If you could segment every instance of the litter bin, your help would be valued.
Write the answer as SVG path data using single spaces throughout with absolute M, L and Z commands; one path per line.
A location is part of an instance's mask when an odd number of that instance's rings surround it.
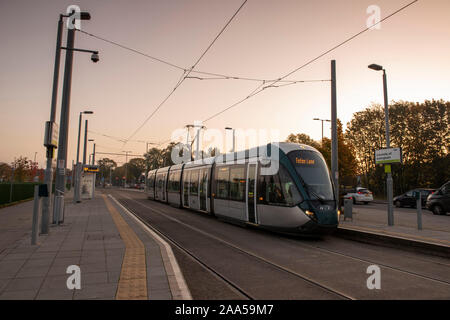
M 344 199 L 344 221 L 348 218 L 352 220 L 352 212 L 353 200 L 351 199 Z

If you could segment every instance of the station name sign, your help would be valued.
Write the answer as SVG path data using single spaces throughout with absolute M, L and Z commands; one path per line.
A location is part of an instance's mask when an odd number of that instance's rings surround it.
M 375 163 L 378 164 L 402 163 L 402 152 L 401 148 L 385 148 L 387 149 L 383 149 L 377 150 L 375 152 Z

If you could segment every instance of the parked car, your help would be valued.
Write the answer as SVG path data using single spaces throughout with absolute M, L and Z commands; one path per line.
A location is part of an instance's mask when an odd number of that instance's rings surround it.
M 436 215 L 444 215 L 448 212 L 450 212 L 450 181 L 447 182 L 435 192 L 429 195 L 427 199 L 426 206 L 431 211 Z
M 416 207 L 416 205 L 417 201 L 415 196 L 415 192 L 420 191 L 421 195 L 422 208 L 426 206 L 427 197 L 434 192 L 435 192 L 435 189 L 418 188 L 416 189 L 410 190 L 407 192 L 401 195 L 397 196 L 393 198 L 393 202 L 396 207 L 406 207 L 404 206 L 412 207 Z
M 367 188 L 359 187 L 355 187 L 357 188 L 347 189 L 349 190 L 344 190 L 344 199 L 352 199 L 354 204 L 358 202 L 364 202 L 362 203 L 367 204 L 372 201 L 373 201 L 373 195 L 371 191 L 370 192 Z

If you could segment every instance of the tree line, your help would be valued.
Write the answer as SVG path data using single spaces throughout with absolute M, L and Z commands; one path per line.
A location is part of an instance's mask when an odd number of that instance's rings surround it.
M 19 156 L 21 157 L 15 159 L 11 164 L 0 162 L 0 182 L 12 182 L 10 181 L 19 182 L 30 182 L 34 181 L 37 177 L 38 180 L 42 181 L 44 173 L 42 169 L 38 169 L 37 163 L 34 162 L 26 157 Z

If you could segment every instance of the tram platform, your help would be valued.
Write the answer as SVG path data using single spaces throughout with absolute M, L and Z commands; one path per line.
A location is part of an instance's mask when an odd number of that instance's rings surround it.
M 52 225 L 48 234 L 39 236 L 37 245 L 31 245 L 31 231 L 32 201 L 9 207 L 0 209 L 0 300 L 88 300 L 92 299 L 111 300 L 153 300 L 192 299 L 172 251 L 167 243 L 130 214 L 123 206 L 110 196 L 96 192 L 93 199 L 74 204 L 70 193 L 66 198 L 64 222 L 60 225 Z
M 424 221 L 422 229 L 420 231 L 417 226 L 415 213 L 413 209 L 404 209 L 396 211 L 396 219 L 393 226 L 389 226 L 387 223 L 384 210 L 379 210 L 371 208 L 358 207 L 355 211 L 352 219 L 344 220 L 341 215 L 340 222 L 337 234 L 344 237 L 363 242 L 379 244 L 385 244 L 392 247 L 402 247 L 414 251 L 422 251 L 422 252 L 446 257 L 450 257 L 450 220 L 448 216 L 434 216 L 429 212 L 424 212 Z

